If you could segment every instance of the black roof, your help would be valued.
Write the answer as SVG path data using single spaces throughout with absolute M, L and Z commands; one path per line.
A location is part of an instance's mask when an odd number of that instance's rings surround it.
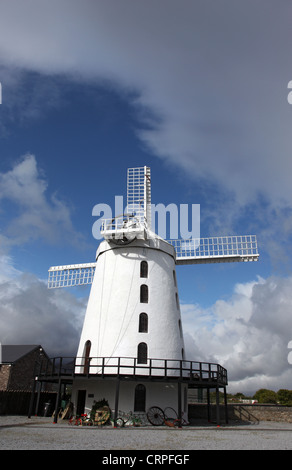
M 0 358 L 2 363 L 6 363 L 10 364 L 15 362 L 32 351 L 33 351 L 40 348 L 42 349 L 41 345 L 2 345 L 2 359 L 0 354 Z

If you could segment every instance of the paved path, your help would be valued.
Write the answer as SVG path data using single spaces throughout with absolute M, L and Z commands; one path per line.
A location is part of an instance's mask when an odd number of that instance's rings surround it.
M 262 422 L 258 424 L 242 425 L 225 425 L 218 427 L 214 425 L 207 425 L 189 426 L 181 429 L 147 426 L 139 428 L 121 428 L 115 429 L 109 426 L 105 426 L 101 428 L 93 427 L 70 426 L 67 421 L 60 421 L 54 425 L 52 418 L 35 417 L 29 418 L 21 416 L 0 416 L 0 450 L 99 450 L 101 455 L 109 455 L 110 450 L 112 456 L 119 455 L 119 451 L 133 455 L 142 449 L 148 454 L 158 453 L 171 451 L 174 455 L 186 454 L 193 450 L 292 450 L 292 423 Z

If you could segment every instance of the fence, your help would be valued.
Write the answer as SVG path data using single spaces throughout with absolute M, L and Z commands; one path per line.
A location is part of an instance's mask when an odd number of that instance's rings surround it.
M 0 390 L 0 415 L 27 415 L 29 408 L 31 397 L 31 391 L 7 390 Z M 40 392 L 39 396 L 38 409 L 38 414 L 41 414 L 44 409 L 46 403 L 50 403 L 52 409 L 54 409 L 56 400 L 56 392 Z M 33 410 L 35 410 L 37 403 L 38 395 L 35 391 Z

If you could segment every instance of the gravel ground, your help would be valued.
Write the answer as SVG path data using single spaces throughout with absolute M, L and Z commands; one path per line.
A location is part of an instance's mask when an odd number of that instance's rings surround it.
M 69 426 L 68 421 L 60 421 L 54 424 L 52 418 L 35 417 L 29 418 L 21 416 L 0 416 L 0 450 L 99 450 L 100 455 L 109 455 L 109 450 L 113 455 L 120 455 L 119 451 L 123 451 L 126 456 L 128 451 L 130 456 L 141 450 L 153 453 L 161 451 L 171 451 L 175 454 L 186 453 L 193 450 L 292 450 L 292 423 L 262 422 L 258 424 L 233 424 L 219 426 L 206 424 L 193 426 L 188 426 L 181 429 L 148 426 L 137 428 L 121 428 L 115 429 L 109 426 L 99 428 L 95 427 Z

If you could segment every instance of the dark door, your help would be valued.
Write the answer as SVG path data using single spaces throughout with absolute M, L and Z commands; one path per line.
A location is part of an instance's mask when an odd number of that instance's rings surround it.
M 85 407 L 86 394 L 86 390 L 78 390 L 77 400 L 76 415 L 80 416 L 80 415 L 84 413 Z

